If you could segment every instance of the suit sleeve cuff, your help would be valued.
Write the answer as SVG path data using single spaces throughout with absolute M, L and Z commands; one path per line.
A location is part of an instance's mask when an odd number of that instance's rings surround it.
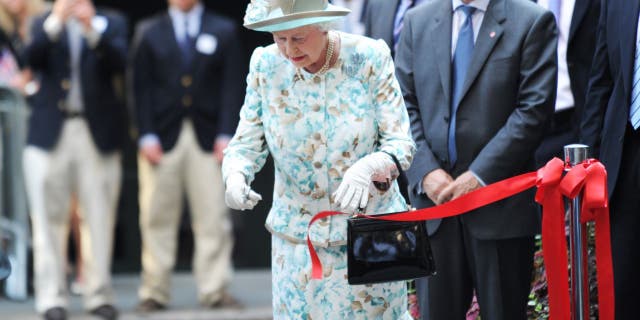
M 424 194 L 426 195 L 425 191 L 423 189 L 422 180 L 423 182 L 427 174 L 425 174 L 420 181 L 421 182 L 417 184 L 416 188 L 417 194 Z
M 216 142 L 218 141 L 222 142 L 226 141 L 227 142 L 231 140 L 232 136 L 233 135 L 227 134 L 218 134 L 216 137 Z
M 471 173 L 478 181 L 483 187 L 487 185 L 481 177 L 473 171 L 470 170 Z
M 139 140 L 138 144 L 139 148 L 141 148 L 152 145 L 160 144 L 160 141 L 157 135 L 150 133 L 143 135 Z

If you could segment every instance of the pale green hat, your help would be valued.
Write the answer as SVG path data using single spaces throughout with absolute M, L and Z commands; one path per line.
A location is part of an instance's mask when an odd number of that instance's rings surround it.
M 329 5 L 328 0 L 251 0 L 247 8 L 244 20 L 244 26 L 249 29 L 260 31 L 271 32 L 287 30 L 311 24 L 333 21 L 342 17 L 348 14 L 351 10 L 330 4 Z

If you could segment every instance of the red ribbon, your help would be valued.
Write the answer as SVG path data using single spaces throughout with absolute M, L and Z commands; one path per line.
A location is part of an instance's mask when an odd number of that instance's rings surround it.
M 478 189 L 452 201 L 433 207 L 399 213 L 382 217 L 364 216 L 368 218 L 395 221 L 421 221 L 456 216 L 514 195 L 536 186 L 538 190 L 534 199 L 543 206 L 542 237 L 543 255 L 547 272 L 549 296 L 550 319 L 570 319 L 570 305 L 567 264 L 567 245 L 565 233 L 565 212 L 563 196 L 573 199 L 582 192 L 583 197 L 581 222 L 596 221 L 596 259 L 599 300 L 599 320 L 614 320 L 613 270 L 611 257 L 610 236 L 606 181 L 606 171 L 603 165 L 596 160 L 589 160 L 570 169 L 563 178 L 564 162 L 556 157 L 539 170 L 503 180 Z M 312 279 L 321 279 L 323 271 L 321 263 L 308 234 L 307 242 L 312 262 Z M 334 211 L 322 211 L 314 216 L 309 223 L 309 229 L 315 221 L 335 215 L 341 215 L 345 213 Z

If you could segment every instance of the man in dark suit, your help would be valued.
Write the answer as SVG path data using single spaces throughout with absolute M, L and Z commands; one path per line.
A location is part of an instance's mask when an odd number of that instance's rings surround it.
M 558 48 L 558 78 L 557 97 L 555 105 L 555 111 L 544 138 L 536 153 L 536 166 L 541 167 L 553 157 L 563 158 L 563 146 L 578 142 L 580 123 L 584 105 L 590 70 L 595 49 L 595 37 L 600 10 L 600 0 L 537 0 L 538 4 L 554 13 L 558 22 L 559 35 Z
M 195 239 L 194 272 L 197 280 L 200 303 L 208 307 L 239 307 L 238 303 L 225 291 L 232 274 L 231 255 L 233 242 L 227 208 L 223 204 L 223 185 L 220 169 L 222 153 L 234 131 L 243 95 L 242 53 L 235 25 L 229 19 L 206 11 L 203 4 L 197 0 L 169 0 L 169 10 L 139 23 L 135 36 L 130 69 L 131 90 L 136 111 L 139 134 L 140 220 L 143 244 L 142 253 L 142 283 L 139 291 L 140 303 L 137 309 L 144 312 L 164 309 L 170 300 L 170 276 L 174 266 L 183 197 L 185 193 L 190 207 L 192 227 Z
M 395 50 L 397 46 L 397 42 L 402 29 L 404 16 L 409 9 L 416 6 L 426 0 L 369 0 L 365 9 L 363 18 L 365 27 L 365 31 L 364 35 L 376 39 L 383 39 L 391 49 L 392 56 L 395 56 Z
M 391 49 L 393 54 L 393 46 L 394 42 L 393 40 L 394 20 L 397 14 L 397 10 L 401 0 L 369 0 L 366 8 L 365 9 L 364 17 L 365 31 L 364 35 L 376 39 L 383 39 Z
M 553 110 L 556 89 L 557 31 L 553 15 L 528 0 L 479 0 L 473 1 L 443 0 L 428 2 L 407 12 L 396 58 L 396 71 L 410 116 L 413 136 L 418 148 L 412 166 L 407 172 L 412 205 L 419 208 L 428 207 L 454 199 L 480 187 L 534 169 L 534 152 L 540 141 L 543 129 Z M 539 232 L 539 220 L 532 190 L 458 217 L 429 221 L 427 225 L 438 273 L 428 279 L 427 319 L 464 319 L 475 288 L 482 319 L 526 319 L 526 306 L 530 285 L 534 246 L 534 235 Z
M 117 312 L 113 305 L 110 272 L 113 236 L 121 177 L 120 153 L 126 132 L 124 103 L 114 86 L 114 79 L 124 73 L 127 49 L 127 23 L 123 17 L 111 11 L 96 11 L 90 0 L 56 0 L 51 12 L 35 20 L 32 29 L 32 39 L 25 49 L 26 60 L 40 81 L 40 89 L 32 98 L 32 111 L 29 121 L 28 143 L 24 154 L 26 182 L 32 218 L 35 275 L 36 309 L 44 314 L 45 319 L 65 319 L 68 302 L 65 273 L 67 241 L 70 217 L 69 205 L 73 194 L 77 194 L 82 214 L 82 246 L 83 267 L 86 283 L 84 288 L 85 306 L 91 313 L 106 319 L 116 319 Z
M 616 319 L 637 319 L 637 303 L 640 299 L 640 273 L 640 250 L 636 247 L 640 240 L 640 169 L 640 69 L 640 26 L 639 22 L 640 0 L 609 0 L 602 3 L 595 53 L 581 127 L 581 141 L 592 148 L 592 154 L 601 160 L 607 169 L 610 200 L 611 238 L 615 295 L 615 311 Z

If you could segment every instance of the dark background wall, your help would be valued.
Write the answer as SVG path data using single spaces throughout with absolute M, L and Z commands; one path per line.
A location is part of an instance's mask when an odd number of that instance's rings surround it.
M 268 267 L 270 263 L 270 235 L 263 227 L 271 199 L 273 180 L 273 168 L 270 160 L 252 185 L 265 199 L 251 212 L 231 212 L 234 229 L 235 242 L 234 253 L 234 264 L 236 268 L 257 268 Z M 140 234 L 138 222 L 138 190 L 136 160 L 136 143 L 132 137 L 124 154 L 124 172 L 122 193 L 119 207 L 114 254 L 114 272 L 137 272 L 140 268 Z M 237 21 L 239 28 L 239 41 L 245 49 L 245 68 L 236 72 L 247 74 L 250 54 L 256 46 L 269 44 L 272 40 L 269 34 L 251 31 L 240 26 L 248 0 L 220 1 L 207 0 L 203 1 L 208 9 Z M 94 0 L 96 6 L 117 9 L 129 18 L 131 37 L 135 29 L 135 24 L 144 18 L 167 9 L 167 2 L 162 0 Z M 182 270 L 190 269 L 193 244 L 188 215 L 188 208 L 185 204 L 185 212 L 180 229 L 177 269 Z

